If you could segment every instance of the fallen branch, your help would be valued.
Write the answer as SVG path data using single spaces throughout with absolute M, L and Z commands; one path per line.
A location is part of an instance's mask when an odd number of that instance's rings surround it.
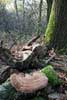
M 56 56 L 55 52 L 49 59 L 44 62 L 47 64 Z
M 35 37 L 30 40 L 27 44 L 27 46 L 33 45 L 31 44 L 36 41 L 36 40 L 40 38 L 40 35 L 39 35 Z
M 63 65 L 56 62 L 50 61 L 50 64 L 57 67 L 63 67 Z

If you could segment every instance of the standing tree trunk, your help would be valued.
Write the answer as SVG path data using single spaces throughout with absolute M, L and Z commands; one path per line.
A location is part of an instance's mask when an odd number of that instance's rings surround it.
M 37 32 L 38 34 L 41 33 L 41 23 L 42 11 L 43 0 L 40 0 L 39 8 L 39 12 L 38 25 L 38 31 Z
M 17 0 L 14 0 L 14 5 L 16 13 L 17 23 L 18 27 L 18 31 L 20 34 L 21 27 L 20 29 L 20 25 L 19 22 L 20 24 L 20 19 L 19 15 L 18 6 Z
M 17 19 L 19 20 L 18 8 L 17 5 L 17 0 L 14 1 L 14 2 L 16 13 Z
M 67 47 L 67 0 L 53 0 L 53 2 L 50 16 L 48 25 L 46 31 L 45 35 L 45 39 L 46 43 L 47 43 L 51 46 L 49 47 L 53 47 L 59 50 L 62 49 L 64 49 L 64 51 Z
M 23 0 L 23 28 L 22 29 L 24 33 L 25 31 L 25 0 Z
M 54 0 L 46 0 L 47 2 L 47 22 L 49 21 L 50 11 L 51 13 L 52 1 Z

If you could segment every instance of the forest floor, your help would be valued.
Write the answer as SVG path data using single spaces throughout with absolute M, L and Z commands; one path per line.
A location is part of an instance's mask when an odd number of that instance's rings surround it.
M 19 99 L 16 100 L 23 100 L 21 99 L 25 100 L 28 99 L 28 100 L 32 99 L 30 100 L 67 100 L 67 55 L 63 55 L 59 54 L 56 52 L 55 51 L 53 48 L 50 50 L 48 50 L 46 46 L 42 43 L 43 41 L 42 39 L 37 41 L 38 42 L 34 42 L 37 40 L 34 37 L 35 41 L 32 42 L 30 41 L 23 45 L 22 44 L 18 44 L 11 47 L 13 48 L 10 49 L 11 54 L 10 55 L 9 50 L 9 49 L 5 48 L 3 52 L 2 50 L 2 54 L 0 54 L 0 82 L 1 84 L 4 83 L 5 80 L 9 77 L 11 76 L 9 75 L 13 73 L 10 71 L 9 71 L 10 69 L 7 68 L 9 68 L 10 64 L 9 65 L 10 61 L 8 61 L 8 58 L 11 58 L 11 55 L 12 54 L 14 58 L 19 60 L 20 61 L 23 57 L 22 50 L 23 52 L 27 50 L 29 52 L 26 52 L 28 57 L 30 56 L 28 55 L 31 50 L 32 52 L 31 47 L 35 47 L 34 46 L 36 47 L 35 45 L 38 44 L 37 46 L 37 50 L 36 49 L 35 54 L 38 55 L 34 57 L 32 62 L 30 59 L 29 62 L 31 62 L 31 63 L 28 65 L 32 65 L 30 64 L 32 63 L 33 63 L 33 67 L 35 67 L 29 71 L 33 72 L 39 70 L 41 70 L 41 65 L 42 67 L 42 68 L 49 65 L 53 66 L 53 67 L 57 74 L 59 78 L 63 80 L 63 84 L 61 84 L 57 86 L 48 85 L 46 88 L 39 90 L 35 93 L 32 94 L 34 95 L 32 98 L 31 94 L 27 96 L 26 94 L 24 97 L 21 96 L 22 99 L 17 98 Z M 27 70 L 22 71 L 23 73 L 27 73 L 27 71 L 28 71 L 30 67 L 28 66 Z M 7 69 L 9 70 L 6 71 L 6 73 L 2 73 L 5 69 Z M 38 68 L 36 67 L 34 66 L 38 66 Z M 5 50 L 7 51 L 4 53 Z M 25 62 L 27 59 L 26 57 Z M 28 64 L 28 63 L 27 62 L 26 66 Z M 1 46 L 0 48 L 1 50 Z M 32 53 L 31 54 L 32 56 Z

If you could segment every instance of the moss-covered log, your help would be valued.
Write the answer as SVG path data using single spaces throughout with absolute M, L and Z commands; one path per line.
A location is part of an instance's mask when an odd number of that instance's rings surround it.
M 14 74 L 14 77 L 10 78 L 11 81 L 9 81 L 9 80 L 4 83 L 1 85 L 0 86 L 0 100 L 13 100 L 15 98 L 17 91 L 23 93 L 33 93 L 35 89 L 35 92 L 47 86 L 48 80 L 50 85 L 51 83 L 52 86 L 60 84 L 61 81 L 59 79 L 56 73 L 52 67 L 53 66 L 48 65 L 50 66 L 48 66 L 44 68 L 38 72 L 33 72 L 32 75 L 26 74 L 28 75 L 23 76 L 22 74 L 16 74 L 18 75 Z M 28 86 L 30 87 L 27 87 Z
M 49 47 L 53 47 L 59 50 L 62 49 L 66 49 L 67 47 L 67 9 L 66 11 L 67 7 L 67 0 L 53 0 L 53 2 L 50 16 L 48 24 L 45 35 L 46 44 L 47 43 L 51 46 Z

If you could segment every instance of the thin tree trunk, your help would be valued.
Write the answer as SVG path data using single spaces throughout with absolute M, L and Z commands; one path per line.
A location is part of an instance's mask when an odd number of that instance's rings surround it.
M 16 13 L 17 18 L 19 19 L 18 9 L 17 4 L 17 0 L 14 1 L 14 2 Z
M 21 40 L 21 37 L 22 29 L 20 17 L 18 9 L 18 2 L 17 1 L 19 0 L 14 0 L 14 4 L 16 13 L 17 22 L 18 28 L 18 33 L 20 34 L 18 38 L 18 40 Z
M 20 20 L 18 11 L 17 0 L 14 1 L 14 6 L 15 8 L 17 21 L 18 28 L 18 32 L 19 34 L 21 29 L 20 28 L 20 23 L 19 25 Z
M 39 8 L 39 12 L 38 25 L 38 29 L 37 33 L 39 34 L 41 31 L 41 23 L 42 11 L 43 0 L 40 0 Z
M 23 0 L 23 29 L 22 29 L 24 33 L 25 29 L 24 31 L 25 27 L 25 7 L 24 9 L 25 4 L 25 0 Z

